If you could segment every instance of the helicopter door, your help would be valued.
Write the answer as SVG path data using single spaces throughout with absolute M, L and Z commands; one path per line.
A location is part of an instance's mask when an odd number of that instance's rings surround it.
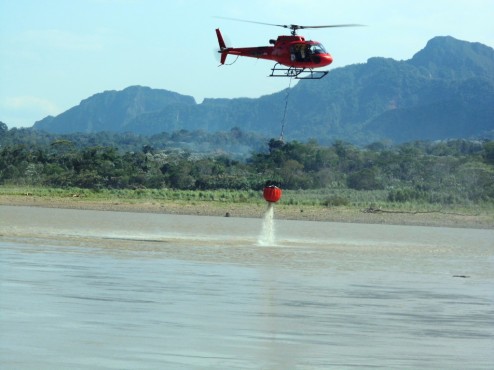
M 311 51 L 309 46 L 304 44 L 298 44 L 291 46 L 290 50 L 291 58 L 292 63 L 293 61 L 302 62 L 310 60 L 310 57 Z

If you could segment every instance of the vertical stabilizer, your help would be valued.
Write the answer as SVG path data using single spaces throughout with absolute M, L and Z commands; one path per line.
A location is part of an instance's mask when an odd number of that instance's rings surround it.
M 216 29 L 216 34 L 217 36 L 220 49 L 218 52 L 221 53 L 221 59 L 220 61 L 222 65 L 225 64 L 226 58 L 228 54 L 225 50 L 227 49 L 227 48 L 221 33 L 219 29 Z

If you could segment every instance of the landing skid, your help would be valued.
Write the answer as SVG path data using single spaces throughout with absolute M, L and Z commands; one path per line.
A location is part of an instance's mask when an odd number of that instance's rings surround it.
M 315 70 L 308 68 L 295 68 L 297 67 L 282 68 L 278 67 L 280 63 L 277 63 L 272 69 L 272 73 L 268 77 L 289 77 L 297 79 L 320 79 L 327 75 L 328 71 Z

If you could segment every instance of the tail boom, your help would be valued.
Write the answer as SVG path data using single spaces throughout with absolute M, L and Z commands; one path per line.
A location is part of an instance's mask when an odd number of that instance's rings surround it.
M 252 57 L 252 58 L 272 60 L 274 59 L 272 53 L 274 48 L 270 46 L 253 47 L 235 48 L 231 47 L 227 47 L 224 40 L 222 35 L 219 29 L 216 29 L 216 33 L 218 40 L 219 48 L 218 53 L 221 53 L 221 65 L 225 64 L 226 59 L 228 55 L 242 56 L 247 57 Z

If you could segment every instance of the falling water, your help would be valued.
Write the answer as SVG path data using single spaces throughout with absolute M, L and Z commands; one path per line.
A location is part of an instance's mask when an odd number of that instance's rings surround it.
M 271 246 L 275 244 L 274 216 L 274 203 L 268 201 L 268 207 L 264 215 L 261 233 L 258 239 L 258 244 L 261 246 Z

